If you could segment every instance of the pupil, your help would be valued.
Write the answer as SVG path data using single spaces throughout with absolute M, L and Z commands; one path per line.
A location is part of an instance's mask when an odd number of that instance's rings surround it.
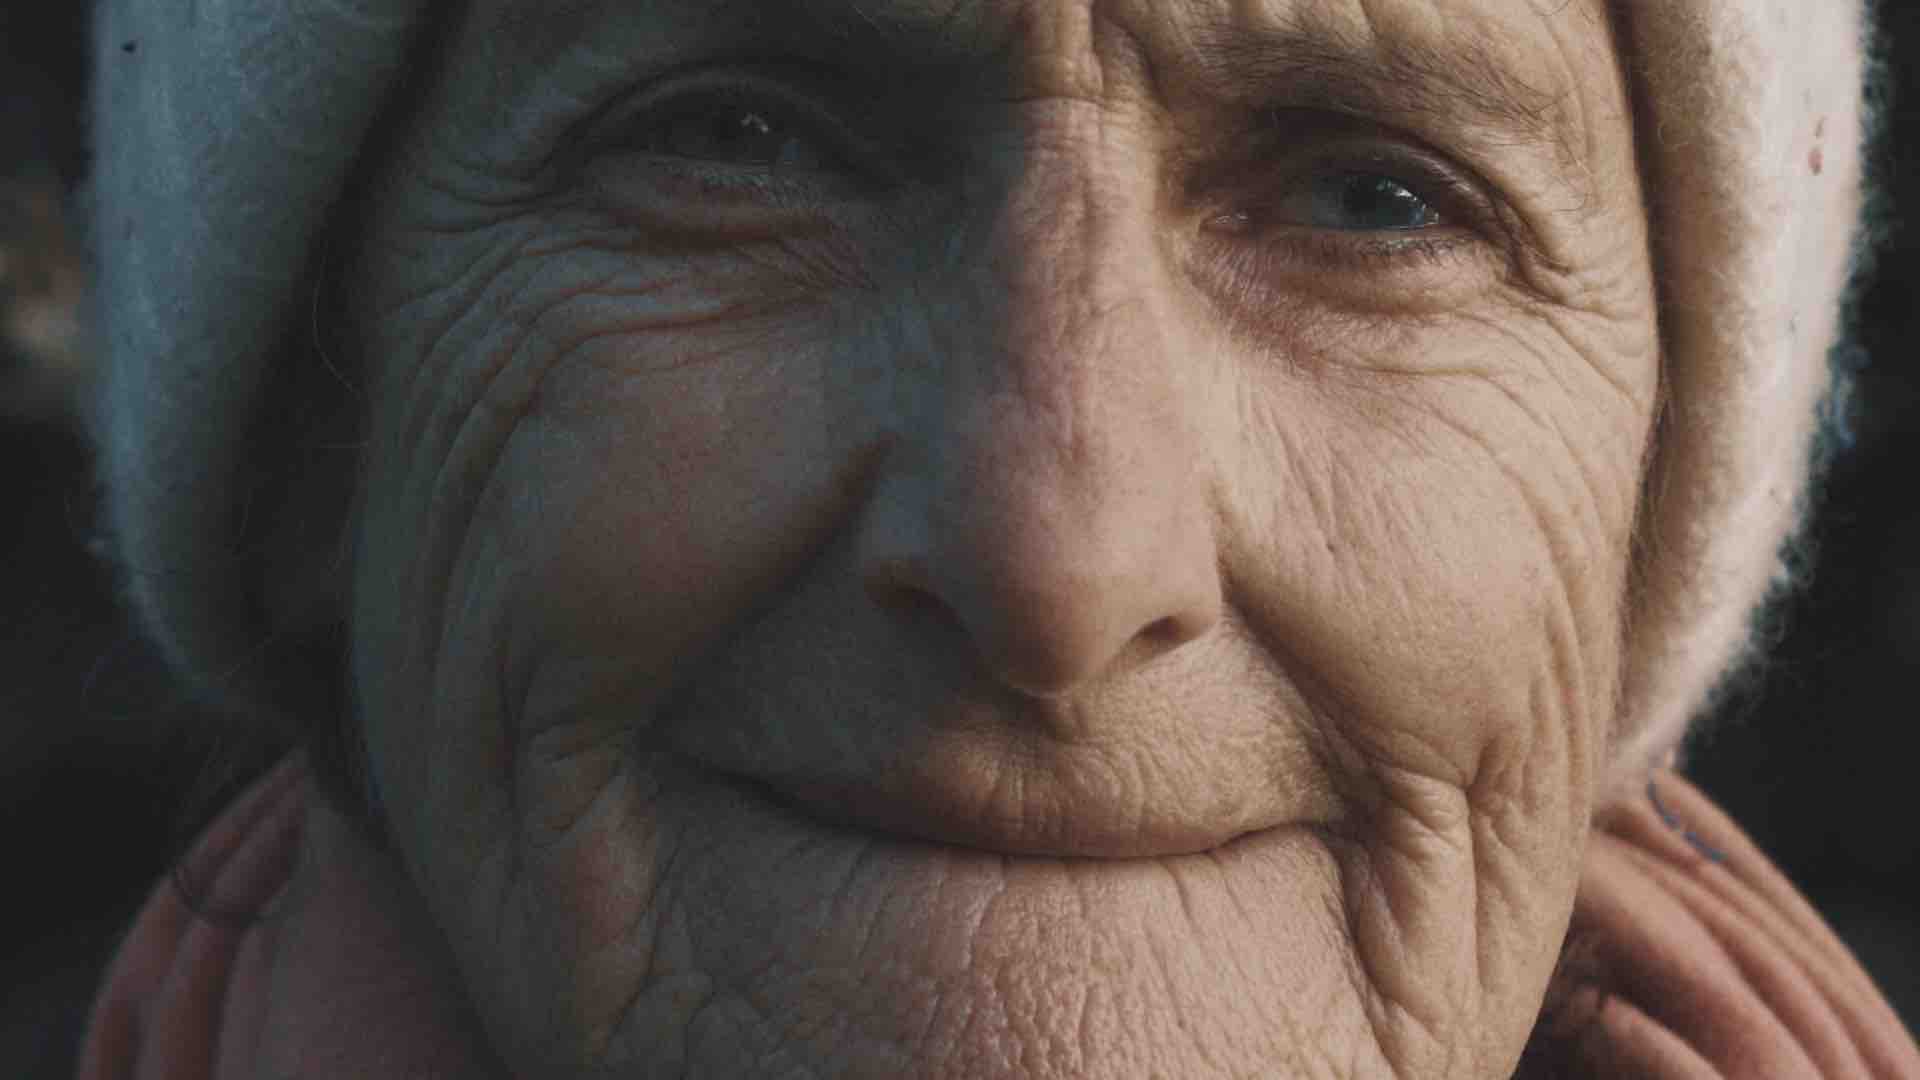
M 722 111 L 715 116 L 715 135 L 722 144 L 730 140 L 752 142 L 757 139 L 766 139 L 774 134 L 773 125 L 761 113 L 744 111 Z
M 1430 210 L 1421 199 L 1399 183 L 1384 175 L 1350 175 L 1344 187 L 1341 209 L 1353 226 L 1360 229 L 1411 230 L 1430 224 Z
M 711 104 L 704 107 L 688 110 L 671 119 L 661 131 L 660 149 L 675 156 L 695 160 L 767 167 L 779 161 L 789 138 L 773 115 L 763 110 L 725 104 Z

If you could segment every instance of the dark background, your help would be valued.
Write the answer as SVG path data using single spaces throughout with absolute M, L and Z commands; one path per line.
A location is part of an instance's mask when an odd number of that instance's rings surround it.
M 66 1077 L 89 993 L 114 939 L 195 823 L 188 792 L 205 784 L 211 724 L 179 691 L 116 607 L 111 580 L 90 552 L 95 530 L 91 461 L 65 405 L 87 368 L 79 343 L 32 329 L 72 307 L 83 272 L 63 200 L 83 174 L 84 3 L 0 0 L 0 506 L 0 572 L 0 883 L 0 1074 Z M 1774 657 L 1751 687 L 1732 696 L 1695 742 L 1692 772 L 1768 849 L 1861 956 L 1912 1027 L 1920 1027 L 1920 769 L 1914 684 L 1920 672 L 1920 374 L 1913 347 L 1920 328 L 1920 230 L 1897 220 L 1914 202 L 1920 115 L 1898 103 L 1920 101 L 1920 49 L 1920 4 L 1881 3 L 1895 104 L 1879 164 L 1891 234 L 1861 312 L 1851 448 L 1834 464 L 1822 490 L 1812 537 L 1817 555 L 1808 586 L 1786 609 Z

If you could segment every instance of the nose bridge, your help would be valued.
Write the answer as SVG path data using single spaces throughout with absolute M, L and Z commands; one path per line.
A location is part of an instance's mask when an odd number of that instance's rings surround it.
M 1016 179 L 986 235 L 983 256 L 971 278 L 976 294 L 971 300 L 984 316 L 976 327 L 991 336 L 983 351 L 1001 360 L 983 372 L 1037 405 L 1050 402 L 1062 406 L 1081 398 L 1079 381 L 1115 366 L 1101 361 L 1126 340 L 1133 352 L 1150 355 L 1162 351 L 1154 339 L 1166 327 L 1155 315 L 1154 265 L 1150 207 L 1143 206 L 1143 178 L 1128 175 L 1113 153 L 1094 106 L 1066 102 L 1046 108 L 1060 117 L 1027 139 Z
M 1170 506 L 1150 507 L 1155 497 L 1168 498 L 1167 475 L 1194 451 L 1185 438 L 1164 320 L 1118 214 L 1076 177 L 1033 186 L 1003 217 L 993 236 L 976 303 L 978 347 L 954 366 L 969 370 L 958 379 L 977 380 L 977 392 L 951 394 L 943 481 L 952 505 L 994 510 L 1003 527 L 1030 530 L 1013 548 L 1024 558 L 1041 558 L 1044 544 L 1074 549 L 1089 572 L 1115 529 L 1172 512 Z
M 1027 139 L 1017 174 L 969 267 L 957 276 L 971 293 L 960 305 L 976 315 L 960 332 L 959 351 L 972 355 L 950 366 L 952 378 L 976 382 L 980 397 L 991 401 L 1025 437 L 1032 467 L 1097 472 L 1128 456 L 1126 416 L 1172 409 L 1169 381 L 1173 326 L 1152 234 L 1152 216 L 1138 177 L 1128 176 L 1115 160 L 1094 106 L 1068 102 L 1043 107 L 1056 117 Z
M 1135 182 L 1112 167 L 1085 130 L 1035 140 L 979 241 L 950 280 L 965 293 L 951 310 L 964 313 L 947 331 L 937 412 L 910 439 L 923 442 L 924 474 L 910 515 L 875 552 L 876 596 L 935 598 L 964 630 L 987 667 L 1004 683 L 1035 694 L 1062 694 L 1128 655 L 1154 655 L 1202 633 L 1216 619 L 1220 593 L 1207 503 L 1198 381 L 1179 344 L 1179 321 L 1168 299 L 1168 271 L 1155 254 L 1152 215 Z

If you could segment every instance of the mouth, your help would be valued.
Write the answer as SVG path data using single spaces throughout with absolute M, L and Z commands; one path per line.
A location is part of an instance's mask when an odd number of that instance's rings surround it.
M 1233 1046 L 1224 1018 L 1247 1017 L 1262 1032 L 1290 1030 L 1271 1021 L 1279 1002 L 1311 1003 L 1314 1016 L 1361 1014 L 1349 996 L 1351 963 L 1338 950 L 1347 935 L 1336 854 L 1312 822 L 1228 833 L 1216 846 L 1177 844 L 1149 833 L 1045 832 L 1016 823 L 958 823 L 930 806 L 844 784 L 773 782 L 676 755 L 659 759 L 667 876 L 650 894 L 670 898 L 668 925 L 685 925 L 692 955 L 704 956 L 758 993 L 794 995 L 792 1016 L 859 1016 L 864 1036 L 940 1049 L 940 1062 L 970 1062 L 964 1075 L 1016 1075 L 1016 1067 L 980 1069 L 1033 1024 L 1084 1014 L 1075 1001 L 1111 1002 L 1115 1012 L 1099 1022 L 1117 1047 L 1124 1037 L 1188 1039 L 1210 1046 Z M 1075 1075 L 1124 1075 L 1142 1059 L 1078 1064 Z M 957 1077 L 959 1067 L 888 1071 Z M 939 1042 L 927 1043 L 926 1032 L 952 1022 Z M 1054 1045 L 1075 1045 L 1071 1026 Z M 1198 1062 L 1179 1076 L 1213 1071 Z
M 820 826 L 899 841 L 1004 856 L 1136 860 L 1211 853 L 1276 825 L 1224 821 L 1208 826 L 1122 812 L 1117 806 L 1090 799 L 1066 800 L 1058 812 L 1016 816 L 985 809 L 964 795 L 950 779 L 922 774 L 894 784 L 734 777 L 738 784 L 781 809 Z

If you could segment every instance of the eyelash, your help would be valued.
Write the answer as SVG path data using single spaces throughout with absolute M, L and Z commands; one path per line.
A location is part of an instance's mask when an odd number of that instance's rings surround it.
M 612 159 L 614 172 L 629 173 L 634 157 L 643 158 L 644 183 L 664 198 L 701 204 L 709 213 L 772 211 L 790 227 L 796 217 L 822 222 L 834 205 L 883 194 L 909 182 L 910 173 L 889 161 L 889 147 L 859 134 L 815 95 L 795 91 L 783 82 L 733 70 L 708 71 L 623 107 L 588 148 L 590 159 Z M 1263 232 L 1256 257 L 1270 270 L 1301 272 L 1334 270 L 1373 274 L 1455 264 L 1484 248 L 1498 217 L 1478 184 L 1429 159 L 1429 152 L 1410 152 L 1344 134 L 1358 125 L 1351 119 L 1335 117 L 1323 132 L 1305 131 L 1308 138 L 1331 139 L 1334 151 L 1315 154 L 1305 167 L 1288 169 L 1285 183 L 1302 183 L 1333 171 L 1377 176 L 1399 185 L 1439 215 L 1440 223 L 1394 235 L 1382 230 L 1341 230 L 1306 226 L 1246 224 L 1254 212 L 1240 208 L 1213 216 L 1214 232 Z M 641 149 L 656 132 L 646 128 L 675 119 L 676 110 L 762 106 L 796 122 L 793 130 L 838 166 L 830 174 L 779 175 L 777 169 L 676 157 Z M 1257 191 L 1245 205 L 1276 202 L 1257 181 L 1233 186 Z M 650 215 L 672 230 L 676 208 Z M 1257 154 L 1243 169 L 1256 177 L 1264 170 Z M 1338 145 L 1344 142 L 1360 144 L 1342 154 Z M 732 232 L 724 221 L 715 221 L 719 232 Z M 821 81 L 803 72 L 801 82 Z M 729 206 L 715 208 L 716 196 Z
M 885 164 L 882 150 L 838 118 L 832 95 L 822 92 L 827 79 L 818 73 L 781 64 L 778 79 L 731 69 L 711 70 L 673 81 L 671 86 L 614 107 L 591 122 L 596 133 L 587 137 L 585 159 L 643 157 L 651 171 L 668 173 L 672 182 L 698 184 L 702 196 L 722 191 L 779 202 L 793 202 L 793 191 L 777 187 L 771 171 L 647 152 L 648 125 L 661 125 L 681 114 L 701 107 L 767 111 L 798 122 L 795 128 L 838 165 L 834 179 L 851 191 L 870 189 L 899 180 Z
M 1268 238 L 1268 258 L 1303 263 L 1305 269 L 1323 270 L 1328 266 L 1359 271 L 1380 271 L 1414 264 L 1451 262 L 1473 249 L 1491 212 L 1483 209 L 1481 197 L 1471 185 L 1426 164 L 1375 151 L 1359 158 L 1319 157 L 1306 167 L 1293 170 L 1282 186 L 1305 183 L 1318 176 L 1347 174 L 1387 179 L 1419 200 L 1439 217 L 1438 224 L 1409 230 L 1344 230 L 1282 223 L 1264 225 L 1247 220 L 1254 215 L 1239 210 L 1215 216 L 1210 223 L 1215 233 L 1263 232 Z M 1244 201 L 1257 204 L 1263 196 L 1258 193 Z

